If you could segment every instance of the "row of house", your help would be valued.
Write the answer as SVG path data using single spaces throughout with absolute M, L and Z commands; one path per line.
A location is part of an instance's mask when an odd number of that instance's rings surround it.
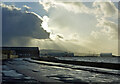
M 39 48 L 37 47 L 2 47 L 3 48 L 0 48 L 1 53 L 2 51 L 2 59 L 16 58 L 23 57 L 31 57 L 29 58 L 34 57 L 39 57 Z

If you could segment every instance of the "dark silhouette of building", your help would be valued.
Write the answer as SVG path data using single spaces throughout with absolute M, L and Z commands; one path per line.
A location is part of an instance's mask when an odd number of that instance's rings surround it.
M 112 53 L 100 53 L 100 56 L 103 57 L 111 57 L 112 55 Z
M 7 54 L 7 55 L 11 54 L 14 55 L 18 55 L 18 57 L 31 57 L 29 58 L 34 57 L 38 57 L 39 55 L 39 48 L 37 47 L 2 47 L 2 54 Z M 12 51 L 12 53 L 8 53 L 11 52 Z

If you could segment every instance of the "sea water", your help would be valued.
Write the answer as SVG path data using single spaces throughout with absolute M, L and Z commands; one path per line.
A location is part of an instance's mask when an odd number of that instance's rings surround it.
M 118 56 L 114 57 L 103 57 L 97 56 L 99 57 L 94 56 L 96 57 L 92 56 L 93 57 L 87 56 L 81 56 L 77 57 L 79 56 L 76 56 L 72 57 L 55 57 L 61 60 L 66 60 L 79 61 L 83 61 L 92 62 L 96 62 L 109 63 L 120 63 L 120 57 L 116 57 Z

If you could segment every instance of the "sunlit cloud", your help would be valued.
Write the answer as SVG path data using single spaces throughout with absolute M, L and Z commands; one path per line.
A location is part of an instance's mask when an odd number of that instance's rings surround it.
M 118 11 L 114 4 L 112 3 L 114 2 L 109 1 L 107 2 L 94 2 L 93 4 L 93 8 L 94 6 L 96 10 L 95 11 L 96 16 L 97 15 L 101 15 L 103 17 L 115 17 L 117 15 Z
M 49 18 L 47 16 L 43 16 L 42 21 L 43 19 L 42 26 L 47 32 L 51 32 L 52 31 L 48 28 L 48 24 Z
M 23 7 L 27 9 L 31 9 L 32 8 L 26 5 L 23 5 Z

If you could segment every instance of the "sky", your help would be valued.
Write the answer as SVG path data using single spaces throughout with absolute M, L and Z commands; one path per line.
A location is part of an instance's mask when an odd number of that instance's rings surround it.
M 91 2 L 58 2 L 54 0 L 52 0 L 49 2 L 46 0 L 46 2 L 41 2 L 43 1 L 37 2 L 7 2 L 1 3 L 0 7 L 2 7 L 2 23 L 3 27 L 2 32 L 3 40 L 3 46 L 36 46 L 41 48 L 39 49 L 51 49 L 62 50 L 77 53 L 89 53 L 87 52 L 94 53 L 112 53 L 116 55 L 118 55 L 118 17 L 119 19 L 118 11 L 119 13 L 118 7 L 118 3 L 109 1 L 107 2 L 95 2 L 97 1 Z

